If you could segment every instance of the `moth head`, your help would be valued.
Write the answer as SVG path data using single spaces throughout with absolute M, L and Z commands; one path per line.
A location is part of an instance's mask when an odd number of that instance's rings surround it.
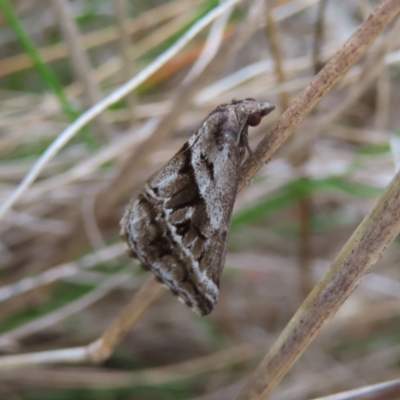
M 236 103 L 237 109 L 237 114 L 242 124 L 246 124 L 250 126 L 255 126 L 259 125 L 263 117 L 265 116 L 275 109 L 275 105 L 268 102 L 259 102 L 252 98 L 248 98 L 244 100 Z
M 233 101 L 232 104 L 235 108 L 236 115 L 238 119 L 239 125 L 239 133 L 237 138 L 238 142 L 244 138 L 242 137 L 247 137 L 248 126 L 255 126 L 259 125 L 263 117 L 265 116 L 275 109 L 275 105 L 268 102 L 259 102 L 252 98 L 248 98 L 241 101 Z

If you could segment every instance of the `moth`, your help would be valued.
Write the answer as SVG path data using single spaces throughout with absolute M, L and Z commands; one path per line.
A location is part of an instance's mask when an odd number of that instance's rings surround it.
M 165 166 L 148 179 L 143 189 L 128 205 L 121 221 L 121 236 L 126 241 L 130 255 L 139 260 L 144 268 L 149 270 L 177 296 L 201 315 L 210 314 L 218 300 L 220 277 L 224 265 L 228 232 L 239 181 L 239 169 L 245 155 L 246 149 L 252 154 L 248 144 L 248 127 L 258 125 L 264 117 L 276 107 L 268 102 L 260 102 L 249 98 L 244 100 L 218 106 L 206 119 L 200 127 Z

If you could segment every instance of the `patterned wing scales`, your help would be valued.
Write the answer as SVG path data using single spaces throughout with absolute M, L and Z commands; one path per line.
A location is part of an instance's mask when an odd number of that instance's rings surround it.
M 218 300 L 219 279 L 224 263 L 228 230 L 237 188 L 237 173 L 231 174 L 227 183 L 221 176 L 216 165 L 223 165 L 225 175 L 231 168 L 235 173 L 239 165 L 239 157 L 236 145 L 228 151 L 219 151 L 217 157 L 226 159 L 210 161 L 210 156 L 204 154 L 204 143 L 194 141 L 190 144 L 186 143 L 183 147 L 167 165 L 148 181 L 144 189 L 128 208 L 122 221 L 122 231 L 131 251 L 131 255 L 139 259 L 145 268 L 151 271 L 188 305 L 203 315 L 210 313 Z M 201 180 L 205 172 L 211 177 L 206 188 Z

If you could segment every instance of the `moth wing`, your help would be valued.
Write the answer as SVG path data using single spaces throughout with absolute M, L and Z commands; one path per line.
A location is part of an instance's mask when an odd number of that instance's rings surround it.
M 228 232 L 238 184 L 238 169 L 241 161 L 238 146 L 234 140 L 226 140 L 219 147 L 208 140 L 207 135 L 197 132 L 168 163 L 148 181 L 144 189 L 134 201 L 129 205 L 121 222 L 122 233 L 131 251 L 131 255 L 138 258 L 146 269 L 150 270 L 188 305 L 203 315 L 210 313 L 218 300 L 219 279 L 224 265 Z

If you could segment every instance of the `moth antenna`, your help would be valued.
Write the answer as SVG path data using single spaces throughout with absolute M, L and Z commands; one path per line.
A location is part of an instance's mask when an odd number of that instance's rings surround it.
M 247 117 L 246 117 L 241 124 L 240 128 L 239 129 L 239 134 L 237 139 L 237 143 L 235 144 L 239 145 L 242 135 L 244 127 L 247 121 Z M 248 143 L 246 139 L 246 141 L 248 147 Z
M 249 145 L 248 138 L 249 137 L 244 137 L 243 139 L 244 143 L 244 147 L 245 146 L 248 153 L 250 157 L 253 157 L 251 158 L 255 159 L 254 153 Z

